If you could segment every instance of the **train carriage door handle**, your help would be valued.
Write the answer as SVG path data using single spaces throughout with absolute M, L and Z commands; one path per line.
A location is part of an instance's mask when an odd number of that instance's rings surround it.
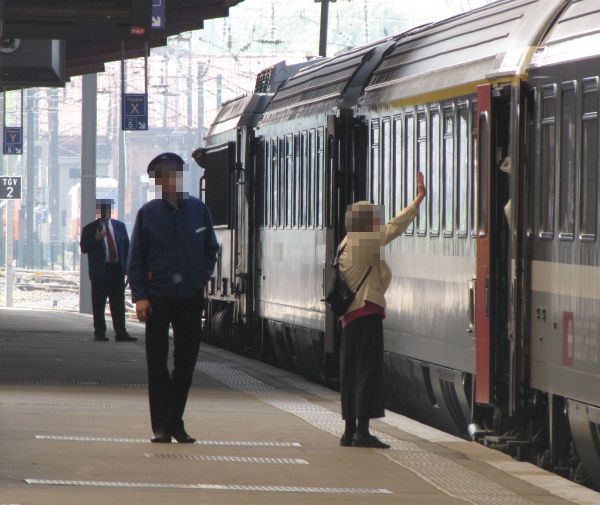
M 468 297 L 469 295 L 468 303 L 469 301 L 468 311 L 469 323 L 466 332 L 473 333 L 475 324 L 475 286 L 476 280 L 472 278 L 469 282 L 469 292 Z

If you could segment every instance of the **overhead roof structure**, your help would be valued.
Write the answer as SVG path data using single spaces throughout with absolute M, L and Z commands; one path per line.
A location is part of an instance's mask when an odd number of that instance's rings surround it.
M 228 16 L 230 8 L 242 2 L 244 0 L 166 0 L 166 26 L 164 30 L 153 30 L 148 47 L 159 47 L 167 44 L 167 37 L 189 31 L 201 29 L 205 20 Z M 122 56 L 122 41 L 92 41 L 81 43 L 67 44 L 66 57 L 66 74 L 70 77 L 90 73 L 103 72 L 105 62 L 120 60 Z M 140 57 L 144 55 L 145 43 L 136 41 L 126 41 L 125 46 L 125 59 Z

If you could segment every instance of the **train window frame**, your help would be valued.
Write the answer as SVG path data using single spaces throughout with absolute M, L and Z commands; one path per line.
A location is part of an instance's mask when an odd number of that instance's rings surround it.
M 471 113 L 470 136 L 470 154 L 471 152 L 469 167 L 470 178 L 469 179 L 470 188 L 469 192 L 470 204 L 470 220 L 471 238 L 477 238 L 477 218 L 479 210 L 478 201 L 478 155 L 479 151 L 478 138 L 478 117 L 477 100 L 470 100 Z
M 414 199 L 414 192 L 415 179 L 414 174 L 415 158 L 416 136 L 416 115 L 414 110 L 410 110 L 404 114 L 403 123 L 403 141 L 404 147 L 403 152 L 402 177 L 403 181 L 402 188 L 402 196 L 403 208 L 406 208 Z M 414 233 L 414 220 L 409 225 L 403 234 L 411 237 Z M 412 184 L 412 195 L 409 195 L 409 173 Z M 411 132 L 411 138 L 409 139 L 409 131 Z M 409 129 L 409 123 L 412 127 Z
M 560 99 L 559 103 L 560 119 L 558 123 L 558 159 L 557 190 L 558 196 L 557 200 L 558 238 L 562 241 L 573 241 L 575 237 L 576 217 L 576 205 L 577 147 L 578 138 L 577 131 L 577 120 L 578 84 L 576 80 L 560 82 Z M 570 155 L 571 178 L 570 195 L 566 195 L 567 189 L 564 185 L 565 163 L 565 155 L 567 151 Z M 566 93 L 572 93 L 570 115 L 565 112 Z M 571 142 L 565 142 L 565 126 L 569 126 L 572 130 Z M 565 224 L 563 217 L 570 218 L 570 230 Z M 568 213 L 565 217 L 565 203 L 572 206 L 566 209 Z M 566 120 L 570 117 L 570 125 L 566 125 Z
M 387 116 L 381 120 L 380 139 L 381 167 L 383 200 L 384 209 L 386 222 L 390 220 L 394 215 L 393 211 L 394 193 L 394 171 L 392 165 L 392 128 L 391 117 Z
M 369 186 L 368 190 L 371 202 L 376 205 L 380 205 L 382 201 L 382 182 L 381 143 L 381 125 L 379 117 L 370 120 L 369 137 L 369 178 L 368 176 Z
M 287 221 L 287 181 L 286 158 L 286 137 L 279 137 L 279 146 L 278 150 L 279 158 L 279 189 L 280 193 L 279 200 L 279 219 L 278 228 L 286 229 Z
M 456 108 L 454 103 L 446 104 L 442 107 L 442 165 L 443 181 L 442 204 L 442 232 L 444 237 L 450 238 L 454 236 L 454 204 L 455 198 L 454 194 L 455 186 L 456 150 L 455 140 L 456 112 Z M 449 119 L 451 128 L 447 129 Z M 451 153 L 446 149 L 451 146 Z M 446 187 L 448 182 L 450 182 L 450 188 Z M 447 165 L 448 161 L 450 163 L 449 170 Z M 450 202 L 447 201 L 449 196 L 451 198 Z
M 310 219 L 310 190 L 311 192 L 310 183 L 310 169 L 308 161 L 308 130 L 303 130 L 300 134 L 301 163 L 303 176 L 303 180 L 302 217 L 302 229 L 306 229 L 309 227 Z
M 577 226 L 579 239 L 583 242 L 596 242 L 598 219 L 597 215 L 598 187 L 599 181 L 597 168 L 600 157 L 598 151 L 600 131 L 600 89 L 598 76 L 582 78 L 581 91 L 581 103 L 580 152 L 579 177 L 580 181 L 589 179 L 584 174 L 587 165 L 591 166 L 590 172 L 595 175 L 595 188 L 584 195 L 584 191 L 589 190 L 589 185 L 580 184 L 577 192 L 579 205 L 577 216 L 578 221 Z M 595 130 L 592 134 L 591 150 L 586 150 L 586 137 L 587 125 L 593 122 Z M 584 219 L 584 215 L 592 218 L 592 226 L 587 228 L 583 231 L 584 224 L 588 221 Z M 594 158 L 592 163 L 586 163 L 588 152 L 593 154 Z M 595 110 L 587 110 L 591 104 Z M 591 201 L 591 205 L 585 206 L 587 201 Z M 588 100 L 591 95 L 592 103 Z
M 416 158 L 414 165 L 413 177 L 414 193 L 413 200 L 416 196 L 417 172 L 424 170 L 424 175 L 429 173 L 429 116 L 426 109 L 417 110 L 416 133 Z M 422 237 L 427 236 L 428 226 L 428 206 L 426 205 L 421 207 L 417 217 L 417 236 Z M 422 155 L 425 157 L 424 164 L 421 159 Z
M 295 194 L 294 161 L 294 156 L 293 149 L 294 139 L 293 134 L 289 133 L 285 137 L 285 169 L 286 183 L 285 187 L 286 191 L 286 203 L 285 226 L 286 229 L 290 229 L 294 228 L 294 198 Z
M 295 191 L 294 200 L 294 213 L 295 219 L 294 228 L 301 229 L 302 225 L 302 189 L 303 180 L 300 144 L 300 133 L 298 132 L 294 134 L 294 150 L 293 154 L 294 162 Z
M 312 208 L 310 227 L 312 229 L 316 229 L 317 218 L 316 217 L 318 209 L 317 194 L 317 184 L 318 182 L 317 177 L 316 156 L 317 158 L 316 139 L 317 137 L 316 128 L 309 129 L 309 158 L 311 166 L 311 180 L 312 184 L 311 199 L 311 210 Z
M 536 175 L 535 184 L 538 189 L 536 203 L 536 215 L 535 224 L 538 238 L 542 240 L 553 240 L 554 236 L 556 214 L 555 210 L 556 204 L 557 142 L 557 83 L 542 85 L 538 104 L 540 115 L 536 130 L 536 161 L 535 165 Z M 553 169 L 551 176 L 543 179 L 542 168 L 548 166 L 545 160 L 551 161 Z M 553 115 L 546 116 L 546 101 L 552 101 Z M 542 180 L 547 181 L 547 202 L 544 201 Z M 548 149 L 544 149 L 546 138 L 546 131 L 550 132 L 547 137 L 549 144 Z M 548 169 L 544 168 L 546 175 Z M 546 202 L 545 209 L 542 208 Z
M 319 181 L 319 190 L 317 194 L 318 210 L 316 214 L 316 220 L 317 218 L 316 227 L 322 230 L 325 226 L 325 212 L 326 208 L 325 201 L 326 193 L 325 182 L 325 174 L 326 170 L 325 163 L 325 128 L 322 126 L 317 129 L 316 142 L 317 177 Z
M 394 216 L 398 214 L 403 208 L 402 202 L 403 166 L 403 151 L 404 147 L 403 130 L 403 118 L 402 114 L 398 114 L 392 117 L 393 126 L 392 127 L 393 142 L 392 151 L 392 170 L 394 174 L 394 198 L 392 202 L 393 209 L 391 214 Z
M 490 199 L 492 195 L 488 195 L 490 171 L 491 167 L 487 167 L 478 171 L 478 186 L 480 189 L 478 196 L 477 231 L 477 237 L 482 238 L 487 237 L 488 229 L 489 212 L 488 205 L 488 196 Z M 490 120 L 487 109 L 477 114 L 478 120 L 478 129 L 481 133 L 480 137 L 481 141 L 478 145 L 478 149 L 477 158 L 490 160 L 490 147 L 489 142 L 490 124 Z
M 271 154 L 271 142 L 267 140 L 264 144 L 263 184 L 263 228 L 270 228 L 271 224 L 271 205 L 272 201 L 271 172 L 270 160 Z
M 427 174 L 428 202 L 428 210 L 429 232 L 430 236 L 436 237 L 440 235 L 441 223 L 441 196 L 440 192 L 441 184 L 441 164 L 442 125 L 440 109 L 438 106 L 430 107 L 428 112 L 429 120 L 429 136 L 430 140 L 429 147 L 429 173 Z M 434 161 L 437 166 L 437 185 L 434 181 Z M 434 118 L 437 118 L 437 126 L 436 128 Z M 433 220 L 437 217 L 437 221 Z
M 278 228 L 280 223 L 280 184 L 279 179 L 280 175 L 279 168 L 279 138 L 277 137 L 271 139 L 271 162 L 272 170 L 271 174 L 272 212 L 272 223 L 271 227 Z
M 468 200 L 469 196 L 469 184 L 470 144 L 469 125 L 471 121 L 469 105 L 469 100 L 458 102 L 456 109 L 455 137 L 456 141 L 455 146 L 456 165 L 455 170 L 456 174 L 455 181 L 455 195 L 454 199 L 455 207 L 455 218 L 456 236 L 459 238 L 466 238 L 469 234 L 469 219 L 468 212 L 469 204 Z M 461 191 L 460 179 L 464 179 L 465 191 Z M 461 121 L 463 111 L 465 120 L 464 129 L 464 133 Z M 465 157 L 463 165 L 461 164 L 463 144 Z M 461 192 L 462 198 L 458 195 Z

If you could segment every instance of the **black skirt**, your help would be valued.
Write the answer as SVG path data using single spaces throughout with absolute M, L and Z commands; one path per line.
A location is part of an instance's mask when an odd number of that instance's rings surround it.
M 371 315 L 356 319 L 342 330 L 341 349 L 341 395 L 342 415 L 343 419 L 354 418 L 375 418 L 384 417 L 383 366 L 383 330 L 382 319 L 380 315 Z

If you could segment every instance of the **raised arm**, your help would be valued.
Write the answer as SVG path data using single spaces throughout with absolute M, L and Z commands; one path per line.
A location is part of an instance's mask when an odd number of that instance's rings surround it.
M 385 243 L 387 244 L 397 237 L 402 234 L 419 213 L 419 207 L 426 195 L 426 189 L 424 183 L 424 177 L 422 172 L 417 172 L 417 195 L 413 201 L 408 206 L 401 210 L 399 214 L 386 223 L 385 228 Z

